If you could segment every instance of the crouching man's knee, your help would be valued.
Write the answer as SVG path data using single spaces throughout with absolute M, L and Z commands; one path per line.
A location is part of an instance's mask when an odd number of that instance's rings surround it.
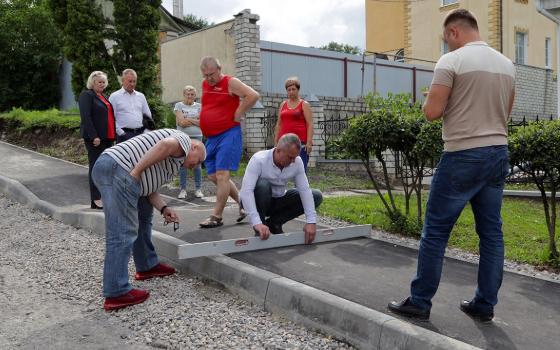
M 313 189 L 312 192 L 313 197 L 315 206 L 315 208 L 320 207 L 318 206 L 322 203 L 323 197 L 321 191 L 317 190 L 318 189 Z

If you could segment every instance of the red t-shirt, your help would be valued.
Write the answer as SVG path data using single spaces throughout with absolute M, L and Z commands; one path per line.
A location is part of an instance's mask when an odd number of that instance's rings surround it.
M 114 140 L 115 138 L 115 121 L 113 109 L 111 103 L 105 99 L 106 98 L 102 95 L 98 95 L 98 96 L 101 100 L 107 107 L 108 111 L 107 132 L 106 139 L 109 140 Z
M 241 124 L 234 121 L 234 115 L 239 105 L 240 101 L 239 97 L 235 95 L 230 95 L 229 90 L 229 84 L 230 76 L 224 75 L 222 79 L 214 86 L 209 85 L 206 80 L 203 81 L 202 90 L 200 120 L 200 127 L 204 136 L 209 137 L 217 135 Z
M 288 107 L 288 100 L 283 104 L 280 113 L 281 126 L 278 138 L 287 133 L 293 133 L 297 135 L 300 139 L 304 145 L 307 141 L 307 124 L 304 116 L 303 109 L 303 104 L 304 100 L 300 99 L 298 105 L 293 109 Z

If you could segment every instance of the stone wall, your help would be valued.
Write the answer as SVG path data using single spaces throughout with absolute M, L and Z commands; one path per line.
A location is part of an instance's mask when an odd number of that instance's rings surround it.
M 257 91 L 261 91 L 261 82 L 262 78 L 260 56 L 260 30 L 258 25 L 256 24 L 259 19 L 259 15 L 251 14 L 250 9 L 246 9 L 235 15 L 234 25 L 232 34 L 235 42 L 235 57 L 236 77 Z
M 549 118 L 551 114 L 557 117 L 557 82 L 553 75 L 553 71 L 530 66 L 520 65 L 516 65 L 516 94 L 514 106 L 512 112 L 512 117 L 516 120 L 525 117 L 528 119 L 534 119 L 538 114 L 539 118 L 545 117 Z

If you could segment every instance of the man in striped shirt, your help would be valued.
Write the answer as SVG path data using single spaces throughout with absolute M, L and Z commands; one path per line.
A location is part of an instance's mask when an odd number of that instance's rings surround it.
M 453 226 L 467 203 L 471 204 L 480 241 L 480 259 L 478 273 L 478 284 L 472 300 L 464 300 L 459 304 L 460 310 L 478 321 L 488 322 L 493 319 L 503 275 L 504 249 L 501 214 L 502 196 L 505 178 L 508 173 L 507 121 L 513 107 L 515 87 L 515 67 L 510 60 L 481 40 L 476 19 L 468 10 L 458 9 L 447 14 L 443 27 L 443 36 L 451 51 L 439 59 L 435 68 L 432 83 L 422 110 L 427 120 L 443 119 L 444 152 L 438 165 L 431 184 L 418 256 L 417 273 L 411 284 L 411 296 L 399 302 L 393 301 L 387 306 L 390 310 L 399 314 L 423 320 L 430 318 L 431 300 L 437 291 L 440 280 L 445 249 Z
M 162 129 L 139 135 L 105 150 L 95 164 L 92 173 L 93 180 L 100 191 L 104 204 L 106 235 L 106 253 L 104 265 L 103 292 L 105 299 L 104 308 L 109 311 L 144 302 L 149 296 L 148 291 L 131 288 L 128 276 L 128 262 L 132 252 L 137 272 L 134 279 L 142 280 L 158 276 L 166 276 L 174 273 L 175 269 L 159 262 L 151 238 L 153 211 L 154 206 L 163 215 L 165 222 L 179 222 L 176 212 L 165 203 L 157 191 L 162 185 L 169 182 L 178 172 L 181 166 L 192 169 L 205 160 L 206 152 L 204 144 L 197 140 L 192 140 L 185 134 L 175 129 Z

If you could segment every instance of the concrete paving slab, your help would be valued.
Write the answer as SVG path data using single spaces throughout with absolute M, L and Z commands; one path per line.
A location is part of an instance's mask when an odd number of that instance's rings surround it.
M 281 277 L 291 281 L 288 289 L 296 298 L 298 291 L 309 289 L 313 293 L 325 293 L 372 311 L 386 313 L 386 305 L 391 299 L 407 296 L 410 279 L 415 272 L 416 250 L 370 239 L 356 239 L 341 242 L 292 247 L 232 255 L 237 262 L 227 257 L 199 258 L 182 264 L 199 271 L 205 270 L 208 276 L 223 273 L 217 280 L 256 293 L 263 304 L 274 305 L 275 287 Z M 462 298 L 470 298 L 474 291 L 477 265 L 446 258 L 441 286 L 434 300 L 431 322 L 414 324 L 401 322 L 388 315 L 390 321 L 382 321 L 381 336 L 376 344 L 369 344 L 367 348 L 385 349 L 390 348 L 410 349 L 435 348 L 459 348 L 463 343 L 450 344 L 447 337 L 436 336 L 438 333 L 478 347 L 492 349 L 558 349 L 560 334 L 555 330 L 560 329 L 560 284 L 506 272 L 497 310 L 495 322 L 489 325 L 478 324 L 459 311 L 458 304 Z M 59 217 L 85 224 L 89 221 L 100 229 L 99 212 L 93 213 L 94 219 L 82 219 L 82 213 L 91 214 L 92 210 L 83 210 L 88 203 L 87 169 L 0 143 L 0 175 L 14 179 L 31 191 L 43 209 L 52 210 L 56 206 L 66 208 L 64 212 L 54 209 Z M 160 215 L 155 215 L 154 228 L 168 234 L 181 241 L 198 242 L 229 238 L 241 238 L 252 234 L 248 223 L 236 224 L 237 208 L 234 204 L 225 209 L 225 226 L 214 229 L 198 229 L 198 222 L 209 214 L 213 204 L 202 201 L 195 204 L 174 200 L 182 220 L 181 229 L 174 233 L 171 226 L 163 226 Z M 325 310 L 314 307 L 294 307 L 293 312 L 299 310 L 320 316 Z M 304 224 L 298 220 L 285 225 L 285 230 L 301 230 Z M 76 220 L 76 206 L 82 208 Z M 306 303 L 312 300 L 307 298 L 302 301 Z M 66 170 L 71 176 L 64 177 Z

